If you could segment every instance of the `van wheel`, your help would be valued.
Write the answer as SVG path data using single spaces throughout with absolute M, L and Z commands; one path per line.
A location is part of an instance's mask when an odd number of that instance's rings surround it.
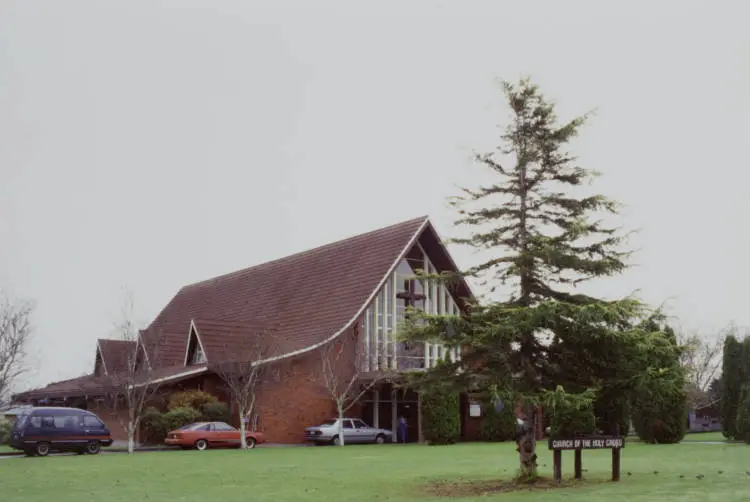
M 36 444 L 35 450 L 35 454 L 39 456 L 44 457 L 48 455 L 50 451 L 50 447 L 49 443 L 44 442 L 40 442 Z
M 89 442 L 86 447 L 86 453 L 93 455 L 99 454 L 100 453 L 101 445 L 99 441 L 94 440 Z
M 208 448 L 208 444 L 206 440 L 204 439 L 200 439 L 195 442 L 195 448 L 200 451 L 204 451 Z

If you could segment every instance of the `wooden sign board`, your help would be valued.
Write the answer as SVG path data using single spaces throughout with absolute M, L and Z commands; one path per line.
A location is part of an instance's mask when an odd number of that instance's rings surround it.
M 549 450 L 568 450 L 591 449 L 605 449 L 624 448 L 625 442 L 623 437 L 613 436 L 593 436 L 589 437 L 585 437 L 569 439 L 549 439 Z
M 582 450 L 597 449 L 610 449 L 612 452 L 612 481 L 620 481 L 620 463 L 621 458 L 620 454 L 621 450 L 625 445 L 625 438 L 620 436 L 584 436 L 572 438 L 550 438 L 548 444 L 549 449 L 553 451 L 554 456 L 553 461 L 554 477 L 557 482 L 562 481 L 562 450 L 573 450 L 575 453 L 574 463 L 575 473 L 575 479 L 582 479 Z

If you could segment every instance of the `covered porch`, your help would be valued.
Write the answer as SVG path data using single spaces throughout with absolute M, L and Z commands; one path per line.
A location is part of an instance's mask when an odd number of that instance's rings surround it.
M 393 442 L 401 442 L 412 443 L 423 442 L 421 411 L 419 396 L 414 390 L 402 388 L 392 383 L 378 383 L 364 395 L 360 401 L 361 408 L 361 418 L 366 422 L 374 427 L 384 428 L 392 431 Z M 406 421 L 406 434 L 404 439 L 400 436 L 398 424 L 402 416 Z

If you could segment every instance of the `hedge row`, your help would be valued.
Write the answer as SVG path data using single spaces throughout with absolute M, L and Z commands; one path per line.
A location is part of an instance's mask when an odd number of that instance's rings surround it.
M 439 445 L 452 444 L 458 441 L 460 437 L 460 402 L 459 393 L 446 386 L 439 386 L 423 391 L 421 398 L 422 412 L 422 422 L 424 438 L 430 445 Z
M 152 407 L 145 409 L 141 420 L 142 427 L 141 441 L 148 444 L 155 444 L 162 443 L 168 432 L 188 424 L 199 421 L 218 421 L 229 422 L 231 418 L 228 405 L 220 402 L 213 395 L 200 391 L 187 391 L 173 394 L 170 399 L 167 412 L 163 412 L 156 408 Z
M 4 419 L 0 418 L 0 445 L 5 445 L 10 443 L 11 437 L 11 431 L 12 427 L 10 422 Z

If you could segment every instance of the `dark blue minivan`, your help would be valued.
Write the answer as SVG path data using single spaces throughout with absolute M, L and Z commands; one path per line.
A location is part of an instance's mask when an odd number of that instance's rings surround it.
M 26 412 L 17 416 L 12 432 L 11 441 L 11 446 L 16 449 L 24 451 L 28 456 L 46 456 L 51 452 L 72 452 L 94 454 L 99 454 L 101 446 L 110 446 L 113 442 L 110 432 L 103 422 L 95 414 L 88 411 L 75 408 L 55 407 L 37 407 L 30 409 Z

